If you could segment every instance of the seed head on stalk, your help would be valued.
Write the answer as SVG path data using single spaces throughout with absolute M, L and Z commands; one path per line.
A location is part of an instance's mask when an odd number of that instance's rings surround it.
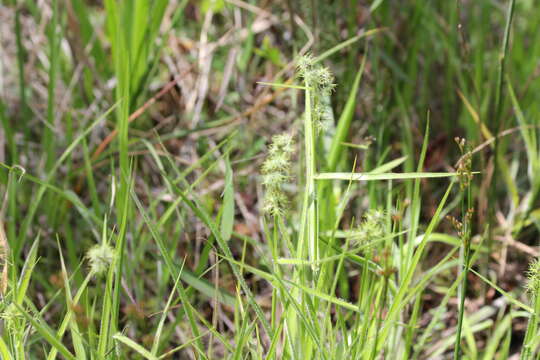
M 268 156 L 262 167 L 262 171 L 263 177 L 262 182 L 266 189 L 263 205 L 263 211 L 273 216 L 282 216 L 288 204 L 287 197 L 283 192 L 282 187 L 284 183 L 290 179 L 290 175 L 291 159 L 295 149 L 292 135 L 284 133 L 273 137 Z

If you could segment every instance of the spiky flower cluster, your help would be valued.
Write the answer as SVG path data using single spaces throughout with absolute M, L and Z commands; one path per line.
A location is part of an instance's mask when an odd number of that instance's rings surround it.
M 115 252 L 113 248 L 109 245 L 104 243 L 93 246 L 88 252 L 86 256 L 89 261 L 90 265 L 90 272 L 98 276 L 106 272 L 113 262 L 115 258 Z
M 526 286 L 527 290 L 532 294 L 537 294 L 540 290 L 540 259 L 537 258 L 530 263 L 529 268 L 527 272 L 527 276 L 528 280 Z
M 308 54 L 299 58 L 297 62 L 297 70 L 299 75 L 304 81 L 307 87 L 311 90 L 312 100 L 312 107 L 311 111 L 313 115 L 313 119 L 315 126 L 319 129 L 323 129 L 323 124 L 330 120 L 331 120 L 331 108 L 328 103 L 325 103 L 324 99 L 328 97 L 335 87 L 333 76 L 328 68 L 317 64 L 312 56 Z
M 379 210 L 370 210 L 365 213 L 364 218 L 360 225 L 358 229 L 356 238 L 359 243 L 368 243 L 372 241 L 384 237 L 384 229 L 385 215 L 383 211 Z
M 282 190 L 282 186 L 290 177 L 291 158 L 295 148 L 293 139 L 290 134 L 281 134 L 273 137 L 268 156 L 262 167 L 263 181 L 266 191 L 263 206 L 263 211 L 273 216 L 281 216 L 288 203 L 287 198 Z

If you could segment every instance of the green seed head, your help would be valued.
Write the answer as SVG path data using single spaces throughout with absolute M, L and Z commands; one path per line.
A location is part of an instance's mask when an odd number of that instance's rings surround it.
M 288 204 L 287 198 L 282 190 L 282 186 L 290 177 L 291 158 L 294 151 L 294 143 L 291 134 L 281 134 L 273 137 L 272 142 L 269 148 L 269 155 L 262 167 L 262 171 L 263 177 L 262 182 L 266 189 L 265 197 L 263 203 L 263 211 L 273 216 L 279 216 L 283 215 L 284 211 Z
M 283 216 L 288 205 L 288 201 L 286 196 L 281 190 L 269 188 L 266 193 L 263 204 L 263 211 L 268 214 L 275 217 L 279 216 Z
M 312 121 L 317 131 L 324 131 L 327 122 L 332 121 L 331 111 L 331 107 L 328 102 L 328 97 L 335 87 L 333 75 L 327 67 L 324 67 L 316 63 L 311 55 L 306 55 L 299 58 L 297 62 L 297 71 L 299 76 L 303 79 L 305 84 L 310 91 L 309 93 L 312 101 L 311 110 Z
M 297 69 L 298 73 L 301 77 L 305 79 L 312 70 L 314 65 L 314 58 L 311 54 L 307 54 L 305 55 L 300 57 L 297 62 Z
M 0 318 L 1 318 L 7 322 L 9 322 L 14 320 L 18 318 L 22 318 L 23 316 L 20 312 L 18 308 L 12 303 L 10 303 L 4 310 L 0 312 Z
M 4 326 L 8 329 L 8 333 L 14 333 L 18 330 L 17 326 L 18 320 L 25 318 L 18 308 L 12 302 L 4 308 L 4 309 L 0 311 L 0 319 L 4 320 L 5 325 Z
M 87 257 L 89 261 L 90 265 L 90 270 L 94 275 L 100 275 L 106 272 L 113 262 L 115 258 L 115 250 L 109 245 L 104 243 L 95 246 L 90 249 L 87 253 Z
M 370 210 L 364 215 L 364 219 L 360 225 L 357 231 L 358 235 L 356 240 L 360 243 L 368 243 L 374 240 L 384 237 L 384 225 L 385 215 L 383 211 L 379 210 Z
M 540 290 L 540 259 L 537 258 L 530 263 L 529 268 L 527 272 L 527 276 L 528 280 L 526 286 L 527 290 L 532 294 L 537 294 Z
M 299 58 L 297 62 L 297 71 L 299 75 L 316 94 L 314 95 L 317 96 L 330 93 L 335 87 L 333 75 L 327 67 L 324 67 L 315 63 L 312 55 L 308 54 Z

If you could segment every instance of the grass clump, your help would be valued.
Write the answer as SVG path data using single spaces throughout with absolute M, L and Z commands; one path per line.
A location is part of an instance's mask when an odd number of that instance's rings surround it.
M 496 0 L 430 2 L 352 1 L 159 1 L 17 0 L 0 5 L 0 193 L 0 359 L 58 359 L 362 359 L 537 359 L 540 353 L 538 257 L 540 232 L 538 119 L 540 115 L 538 73 L 540 13 L 532 1 Z

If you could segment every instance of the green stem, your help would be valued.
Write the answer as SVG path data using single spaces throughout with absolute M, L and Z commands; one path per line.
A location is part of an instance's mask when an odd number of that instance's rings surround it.
M 525 336 L 523 343 L 523 348 L 522 352 L 520 356 L 520 360 L 527 360 L 532 358 L 533 352 L 534 339 L 538 336 L 537 332 L 538 328 L 538 315 L 537 315 L 540 311 L 540 295 L 537 290 L 537 292 L 534 296 L 534 312 L 530 315 Z
M 455 343 L 454 354 L 454 359 L 461 359 L 461 337 L 465 308 L 464 310 L 467 287 L 467 278 L 470 262 L 470 221 L 468 211 L 471 207 L 471 188 L 469 183 L 467 191 L 462 197 L 461 202 L 463 224 L 462 235 L 463 251 L 464 249 L 463 260 L 463 269 L 464 273 L 460 290 L 460 299 L 458 324 L 457 326 Z
M 496 92 L 495 94 L 494 113 L 493 115 L 494 123 L 493 129 L 495 138 L 493 147 L 494 149 L 494 159 L 495 157 L 493 174 L 498 174 L 500 151 L 499 137 L 497 135 L 502 129 L 501 119 L 502 107 L 502 100 L 503 84 L 505 69 L 505 60 L 508 50 L 508 45 L 511 26 L 514 10 L 515 0 L 510 0 L 509 2 L 504 33 L 503 40 L 499 57 Z M 488 200 L 488 225 L 487 254 L 485 267 L 487 270 L 493 242 L 493 225 L 495 222 L 495 207 L 493 203 L 497 197 L 497 176 L 493 176 L 493 183 L 490 188 Z
M 312 94 L 308 87 L 305 92 L 305 108 L 304 125 L 305 147 L 306 182 L 304 195 L 307 200 L 307 229 L 306 236 L 308 247 L 308 257 L 312 267 L 313 271 L 318 271 L 319 261 L 319 252 L 317 230 L 316 197 L 315 188 L 315 181 L 314 177 L 316 169 L 315 160 L 315 141 L 314 128 L 312 119 L 311 98 Z
M 371 355 L 370 359 L 373 360 L 376 358 L 378 344 L 379 334 L 381 327 L 383 315 L 383 311 L 385 306 L 387 296 L 388 288 L 388 277 L 385 273 L 384 277 L 383 294 L 383 295 L 380 307 L 377 321 L 375 338 L 375 342 L 373 346 Z

